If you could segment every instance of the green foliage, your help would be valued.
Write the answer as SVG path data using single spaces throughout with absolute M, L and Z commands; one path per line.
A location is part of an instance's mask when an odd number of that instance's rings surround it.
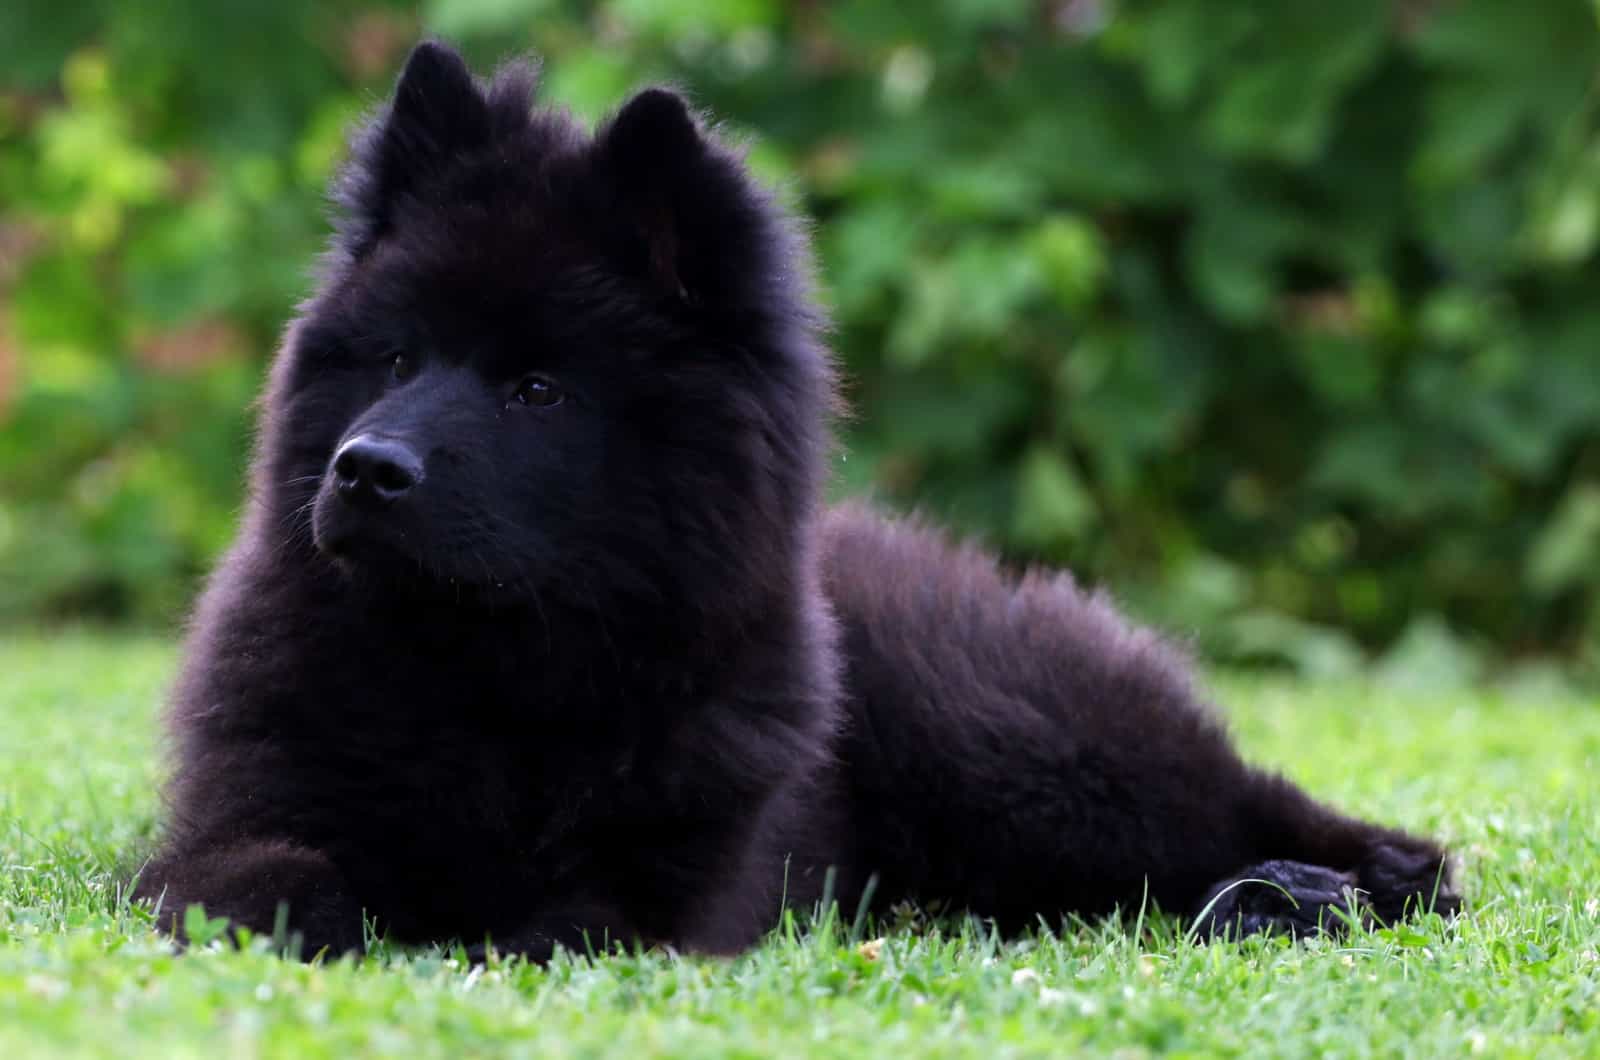
M 1219 653 L 1335 670 L 1417 635 L 1600 663 L 1600 30 L 1591 0 L 1282 4 L 1205 0 L 943 0 L 931 4 L 517 0 L 428 0 L 419 10 L 367 0 L 56 5 L 18 0 L 0 16 L 0 202 L 0 614 L 170 615 L 227 536 L 247 439 L 246 401 L 322 236 L 319 201 L 348 122 L 382 94 L 406 45 L 425 29 L 457 37 L 481 64 L 530 48 L 545 58 L 543 95 L 593 118 L 645 80 L 675 79 L 754 145 L 751 161 L 818 219 L 822 267 L 856 411 L 838 467 L 840 487 L 926 508 L 1016 557 L 1068 563 Z
M 218 941 L 178 956 L 116 892 L 115 858 L 149 834 L 158 809 L 155 704 L 172 671 L 173 647 L 158 640 L 55 633 L 0 640 L 0 932 L 0 1056 L 161 1057 L 716 1057 L 1397 1056 L 1592 1056 L 1600 1028 L 1600 839 L 1592 825 L 1600 811 L 1600 713 L 1591 699 L 1485 700 L 1483 692 L 1391 691 L 1365 684 L 1222 683 L 1246 753 L 1277 766 L 1315 793 L 1375 817 L 1443 836 L 1459 854 L 1469 913 L 1452 926 L 1429 916 L 1388 930 L 1360 930 L 1341 943 L 1262 940 L 1204 946 L 1182 940 L 1173 921 L 1150 912 L 1119 923 L 1074 925 L 1005 944 L 974 923 L 932 923 L 908 909 L 863 945 L 849 918 L 809 930 L 779 930 L 749 955 L 724 961 L 651 952 L 592 963 L 561 956 L 547 970 L 501 961 L 474 970 L 435 948 L 312 965 L 276 959 L 277 941 L 262 935 L 237 951 Z M 191 926 L 204 936 L 219 926 L 195 909 Z

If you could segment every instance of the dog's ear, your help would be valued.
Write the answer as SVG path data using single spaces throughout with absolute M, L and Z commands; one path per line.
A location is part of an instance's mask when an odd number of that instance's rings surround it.
M 670 88 L 653 87 L 640 91 L 624 104 L 597 137 L 610 163 L 625 171 L 641 176 L 654 168 L 663 173 L 696 163 L 705 154 L 707 142 L 684 97 Z
M 463 154 L 484 147 L 494 134 L 491 101 L 473 78 L 460 54 L 444 43 L 428 40 L 415 46 L 398 78 L 392 101 L 353 138 L 351 160 L 336 189 L 351 250 L 358 255 L 387 229 L 397 200 L 416 191 Z M 498 98 L 504 86 L 497 82 L 493 90 Z
M 762 194 L 754 188 L 739 161 L 706 132 L 684 98 L 673 90 L 656 87 L 638 92 L 596 133 L 596 167 L 606 198 L 602 208 L 619 228 L 622 257 L 662 292 L 685 301 L 696 301 L 711 295 L 721 271 L 739 257 L 738 246 L 759 219 Z
M 486 100 L 459 53 L 438 41 L 425 41 L 414 47 L 397 81 L 392 103 L 383 125 L 382 162 L 394 178 L 443 165 L 462 152 L 482 145 L 489 137 L 489 112 Z

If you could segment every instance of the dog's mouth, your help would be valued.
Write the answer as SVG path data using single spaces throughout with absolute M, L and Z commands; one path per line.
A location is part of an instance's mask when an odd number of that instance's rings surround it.
M 412 497 L 403 503 L 380 506 L 352 502 L 340 492 L 331 478 L 322 484 L 312 504 L 310 523 L 312 545 L 352 584 L 409 598 L 499 608 L 519 606 L 533 589 L 523 577 L 505 574 L 492 555 L 475 550 L 465 552 L 450 543 L 450 526 L 426 526 L 424 509 Z
M 458 570 L 449 551 L 440 556 L 430 550 L 412 519 L 396 518 L 396 513 L 375 513 L 353 510 L 325 492 L 313 508 L 312 537 L 316 549 L 353 583 L 410 598 L 457 604 L 471 602 L 485 606 L 504 607 L 516 603 L 524 587 L 518 580 L 495 575 L 489 568 L 476 564 Z
M 383 535 L 352 533 L 339 533 L 318 539 L 317 544 L 320 551 L 340 565 L 348 567 L 402 567 L 415 564 L 415 558 L 405 549 L 403 535 L 397 535 L 398 539 L 391 539 Z
M 315 546 L 321 553 L 347 569 L 364 568 L 391 568 L 416 570 L 419 566 L 415 530 L 406 526 L 404 520 L 389 512 L 368 512 L 354 509 L 325 489 L 314 504 L 312 523 L 312 536 Z

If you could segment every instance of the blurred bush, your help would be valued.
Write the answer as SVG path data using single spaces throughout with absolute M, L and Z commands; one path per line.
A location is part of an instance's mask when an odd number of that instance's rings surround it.
M 675 79 L 753 145 L 752 162 L 813 214 L 857 416 L 839 463 L 841 487 L 923 507 L 1021 558 L 1068 563 L 1224 656 L 1284 660 L 1312 673 L 1336 671 L 1387 645 L 1425 660 L 1542 654 L 1600 666 L 1600 37 L 1594 0 L 1355 0 L 1332 6 L 1233 0 L 934 0 L 916 5 L 867 0 L 609 0 L 433 0 L 422 5 L 285 0 L 8 1 L 0 19 L 0 529 L 0 615 L 171 616 L 229 535 L 248 438 L 247 401 L 324 232 L 320 198 L 350 120 L 382 96 L 405 49 L 423 31 L 455 38 L 482 64 L 530 48 L 545 58 L 542 96 L 593 118 L 644 80 Z

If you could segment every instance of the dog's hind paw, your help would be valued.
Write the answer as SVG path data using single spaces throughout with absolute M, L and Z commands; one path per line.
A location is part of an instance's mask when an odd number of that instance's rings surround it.
M 1461 899 L 1453 884 L 1448 859 L 1430 844 L 1409 848 L 1397 843 L 1384 842 L 1376 845 L 1358 870 L 1359 885 L 1374 917 L 1386 924 L 1430 910 L 1448 918 L 1460 912 Z
M 1213 886 L 1199 905 L 1195 926 L 1201 938 L 1241 937 L 1253 933 L 1286 934 L 1296 937 L 1342 931 L 1353 917 L 1359 916 L 1363 901 L 1357 874 L 1288 860 L 1273 860 L 1256 864 Z

